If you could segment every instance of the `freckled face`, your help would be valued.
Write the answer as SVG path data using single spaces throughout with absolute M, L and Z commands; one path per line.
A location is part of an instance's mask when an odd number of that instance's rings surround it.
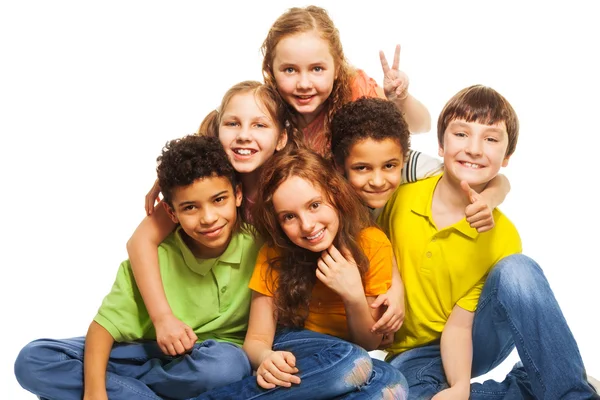
M 350 150 L 349 154 L 345 161 L 344 168 L 345 174 L 351 185 L 366 205 L 372 208 L 378 208 L 383 207 L 401 182 L 401 176 L 404 160 L 403 151 L 398 141 L 389 138 L 379 141 L 368 138 L 354 144 Z
M 318 32 L 311 31 L 283 37 L 275 47 L 272 69 L 278 90 L 284 100 L 294 108 L 303 118 L 306 124 L 312 122 L 320 112 L 331 93 L 336 75 L 334 60 L 330 51 L 328 42 L 319 37 Z
M 508 145 L 508 136 L 504 122 L 492 125 L 481 124 L 476 122 L 469 122 L 462 120 L 455 120 L 449 123 L 444 134 L 444 146 L 439 148 L 439 155 L 444 158 L 445 174 L 457 183 L 464 179 L 476 191 L 482 190 L 488 182 L 496 176 L 501 168 L 508 164 L 509 158 L 505 156 Z
M 273 194 L 273 204 L 278 220 L 283 231 L 293 243 L 302 248 L 315 252 L 321 252 L 330 247 L 336 237 L 339 227 L 339 218 L 337 210 L 330 204 L 320 189 L 302 178 L 296 176 L 292 176 L 282 183 Z

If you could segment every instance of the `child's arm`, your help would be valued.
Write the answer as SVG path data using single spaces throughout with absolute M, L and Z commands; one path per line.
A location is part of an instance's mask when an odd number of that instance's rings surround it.
M 381 346 L 387 347 L 393 340 L 393 333 L 397 331 L 401 326 L 404 320 L 405 312 L 405 306 L 404 285 L 399 272 L 395 257 L 392 257 L 392 283 L 388 292 L 377 297 L 375 301 L 370 306 L 375 309 L 385 305 L 387 309 L 371 329 L 371 332 L 385 335 Z
M 262 388 L 269 389 L 279 386 L 290 387 L 292 383 L 300 384 L 300 377 L 293 375 L 299 372 L 295 365 L 296 360 L 292 352 L 272 350 L 276 328 L 275 305 L 272 297 L 253 292 L 252 296 L 248 328 L 243 347 L 248 356 L 252 366 L 256 370 L 257 382 Z
M 159 269 L 158 253 L 157 249 L 160 244 L 173 230 L 175 225 L 168 215 L 162 203 L 158 203 L 153 214 L 145 217 L 127 243 L 127 251 L 136 282 L 156 331 L 157 342 L 164 353 L 173 356 L 183 353 L 193 347 L 198 338 L 192 329 L 174 316 L 166 298 Z
M 441 160 L 437 158 L 415 150 L 409 150 L 403 165 L 401 180 L 401 184 L 415 182 L 438 174 L 443 171 L 443 164 Z
M 366 296 L 358 267 L 350 254 L 342 255 L 332 244 L 327 250 L 323 252 L 317 263 L 316 277 L 342 298 L 346 313 L 347 324 L 352 342 L 369 351 L 377 349 L 383 339 L 381 334 L 371 332 L 371 328 L 376 321 L 377 310 L 369 306 L 376 298 Z
M 438 400 L 446 398 L 451 399 L 468 399 L 470 392 L 470 384 L 473 353 L 472 346 L 472 329 L 474 314 L 456 305 L 453 309 L 444 328 L 442 333 L 440 346 L 443 368 L 450 388 L 443 390 L 433 397 L 434 400 Z
M 390 68 L 384 53 L 380 50 L 380 59 L 384 75 L 383 87 L 383 91 L 387 99 L 395 103 L 398 108 L 403 114 L 406 121 L 411 132 L 416 133 L 426 132 L 430 130 L 431 126 L 431 117 L 429 112 L 425 106 L 408 92 L 409 81 L 407 75 L 399 69 L 400 45 L 396 45 L 392 68 Z
M 505 199 L 510 190 L 510 183 L 504 175 L 499 174 L 490 181 L 482 192 L 478 193 L 471 189 L 466 182 L 461 182 L 461 186 L 468 196 L 471 203 L 465 210 L 465 214 L 467 222 L 480 233 L 491 230 L 494 226 L 493 209 L 500 205 Z
M 114 340 L 110 333 L 103 327 L 94 321 L 90 325 L 85 339 L 84 356 L 84 400 L 108 399 L 106 388 L 106 373 L 108 361 Z

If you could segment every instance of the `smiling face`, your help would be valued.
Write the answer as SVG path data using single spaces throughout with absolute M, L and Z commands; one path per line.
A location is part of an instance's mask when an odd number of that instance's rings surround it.
M 332 206 L 327 198 L 320 189 L 314 186 L 309 182 L 297 176 L 291 176 L 282 183 L 275 191 L 272 199 L 275 212 L 280 225 L 285 234 L 295 245 L 313 252 L 320 252 L 330 247 L 336 237 L 339 227 L 339 217 L 336 209 Z
M 275 151 L 283 148 L 287 142 L 287 136 L 285 132 L 281 133 L 279 125 L 274 121 L 264 107 L 260 106 L 253 91 L 250 91 L 234 95 L 223 111 L 219 128 L 219 138 L 235 170 L 240 173 L 251 173 L 263 165 L 265 161 L 273 155 Z
M 344 171 L 347 179 L 365 204 L 373 209 L 383 207 L 400 183 L 403 164 L 403 151 L 398 141 L 390 138 L 378 141 L 368 138 L 354 144 L 351 148 L 344 164 Z
M 303 118 L 306 124 L 312 122 L 322 109 L 332 91 L 336 74 L 334 60 L 331 54 L 328 42 L 323 40 L 315 30 L 291 35 L 281 39 L 275 48 L 273 63 L 273 73 L 278 90 L 284 100 L 294 108 Z
M 230 181 L 225 177 L 214 177 L 198 179 L 188 186 L 175 188 L 172 193 L 172 208 L 164 203 L 173 222 L 179 223 L 189 238 L 186 243 L 197 257 L 204 258 L 214 258 L 220 256 L 228 246 L 237 221 L 237 207 L 241 206 L 242 196 L 240 185 L 234 190 Z
M 475 122 L 467 122 L 463 120 L 455 120 L 449 123 L 444 133 L 443 147 L 439 147 L 439 155 L 444 158 L 445 175 L 458 184 L 464 179 L 474 190 L 481 192 L 487 183 L 497 175 L 500 169 L 508 164 L 509 158 L 506 154 L 508 143 L 508 136 L 505 123 L 501 122 L 491 125 L 482 124 Z

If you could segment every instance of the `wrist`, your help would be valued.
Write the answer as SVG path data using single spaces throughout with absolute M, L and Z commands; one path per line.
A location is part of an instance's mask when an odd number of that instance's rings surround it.
M 173 311 L 169 308 L 167 309 L 161 310 L 160 312 L 149 315 L 151 320 L 153 324 L 154 325 L 174 316 Z
M 466 395 L 468 399 L 468 396 L 470 392 L 470 382 L 469 380 L 465 380 L 463 381 L 459 381 L 449 386 L 455 391 L 461 393 L 461 395 Z

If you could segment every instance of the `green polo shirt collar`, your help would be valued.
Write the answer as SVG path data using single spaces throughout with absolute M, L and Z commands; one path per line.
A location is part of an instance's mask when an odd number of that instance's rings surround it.
M 417 214 L 428 219 L 433 226 L 435 226 L 431 211 L 434 191 L 439 181 L 443 175 L 443 173 L 429 179 L 430 190 L 422 191 L 419 196 L 416 196 L 412 199 L 411 210 Z M 445 229 L 454 229 L 466 236 L 475 239 L 479 234 L 476 229 L 471 227 L 464 217 L 463 219 L 456 223 Z
M 185 234 L 180 225 L 176 230 L 175 235 L 176 242 L 182 253 L 185 262 L 188 268 L 197 273 L 204 276 L 215 266 L 220 262 L 231 264 L 238 267 L 242 259 L 243 251 L 243 246 L 238 245 L 241 235 L 233 234 L 231 241 L 224 253 L 219 256 L 219 257 L 207 259 L 198 259 L 187 246 L 182 236 Z

